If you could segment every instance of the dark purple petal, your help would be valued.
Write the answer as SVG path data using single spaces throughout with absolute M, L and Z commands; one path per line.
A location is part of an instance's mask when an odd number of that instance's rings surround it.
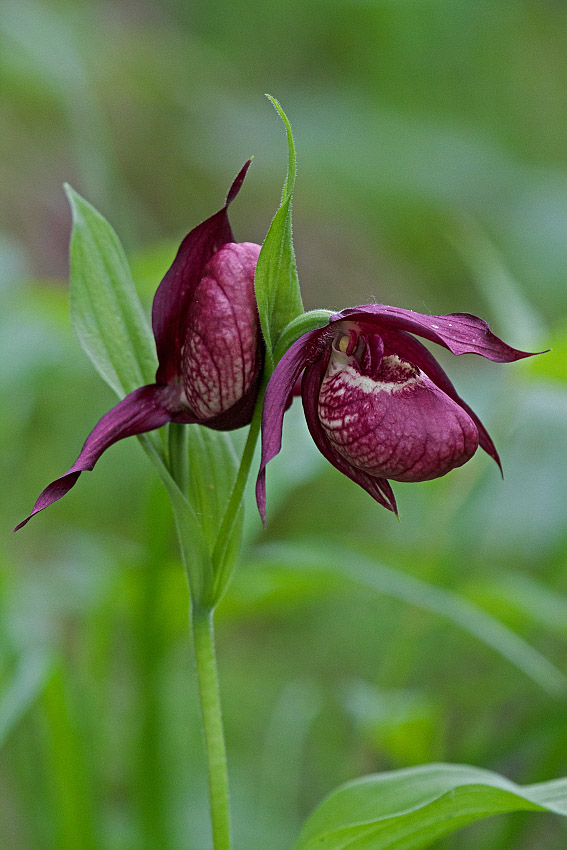
M 77 460 L 65 475 L 55 480 L 40 494 L 30 515 L 16 526 L 14 532 L 23 527 L 31 517 L 64 496 L 75 484 L 81 472 L 92 469 L 104 451 L 114 443 L 124 438 L 153 430 L 172 420 L 170 409 L 170 389 L 153 384 L 142 387 L 132 392 L 102 417 L 88 437 Z
M 384 353 L 384 344 L 382 334 L 372 333 L 365 338 L 365 346 L 361 356 L 361 360 L 360 364 L 363 374 L 370 375 L 375 375 L 379 373 Z
M 374 325 L 377 330 L 381 328 L 406 331 L 417 334 L 447 348 L 454 354 L 475 353 L 495 362 L 512 362 L 535 354 L 518 350 L 509 346 L 491 332 L 487 323 L 483 320 L 470 314 L 462 313 L 434 316 L 414 312 L 409 310 L 382 305 L 364 305 L 352 308 L 348 308 L 330 317 L 330 324 L 346 319 Z
M 385 340 L 391 349 L 417 365 L 439 388 L 462 407 L 475 423 L 479 436 L 479 444 L 488 455 L 494 459 L 502 473 L 502 467 L 499 455 L 491 438 L 481 420 L 465 401 L 460 397 L 450 379 L 435 358 L 424 345 L 404 331 L 388 331 L 385 335 Z
M 255 270 L 261 246 L 251 243 L 228 243 L 215 253 L 205 268 L 201 279 L 195 288 L 185 327 L 181 357 L 183 384 L 187 404 L 200 422 L 225 413 L 237 403 L 258 381 L 262 358 L 263 347 L 254 287 Z
M 156 377 L 157 382 L 165 384 L 170 382 L 177 376 L 180 360 L 179 356 L 183 340 L 187 312 L 195 289 L 202 277 L 205 267 L 213 255 L 225 244 L 235 241 L 228 220 L 227 208 L 239 192 L 251 162 L 250 159 L 243 167 L 230 188 L 225 204 L 221 210 L 192 230 L 183 240 L 173 263 L 160 284 L 154 298 L 152 312 L 152 324 L 157 350 L 159 365 Z
M 321 425 L 319 414 L 319 393 L 329 359 L 329 351 L 326 356 L 305 370 L 302 391 L 302 398 L 307 424 L 312 437 L 316 445 L 325 458 L 342 473 L 359 485 L 365 490 L 380 504 L 397 515 L 398 511 L 394 494 L 390 484 L 386 479 L 371 475 L 361 469 L 354 466 L 343 457 L 332 444 Z
M 256 497 L 259 511 L 264 522 L 266 518 L 266 503 L 265 472 L 267 464 L 278 454 L 281 448 L 283 420 L 290 396 L 303 369 L 321 353 L 321 343 L 326 334 L 326 329 L 320 330 L 316 329 L 305 334 L 291 346 L 278 363 L 270 379 L 263 402 L 262 423 L 262 444 L 261 463 L 256 486 Z

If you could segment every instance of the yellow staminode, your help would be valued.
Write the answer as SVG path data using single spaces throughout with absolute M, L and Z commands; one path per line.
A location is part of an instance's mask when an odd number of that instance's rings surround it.
M 348 350 L 350 341 L 350 336 L 347 334 L 341 337 L 338 344 L 338 348 L 341 352 L 346 354 Z

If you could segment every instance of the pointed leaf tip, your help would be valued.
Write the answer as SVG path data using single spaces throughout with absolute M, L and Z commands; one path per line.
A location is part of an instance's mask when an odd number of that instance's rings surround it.
M 295 146 L 290 122 L 282 107 L 278 100 L 269 94 L 265 95 L 270 101 L 278 113 L 284 124 L 286 132 L 288 145 L 288 166 L 287 177 L 285 182 L 283 191 L 282 202 L 293 194 L 297 170 Z
M 281 333 L 290 321 L 303 313 L 303 307 L 296 266 L 292 235 L 291 201 L 296 175 L 296 165 L 295 150 L 290 124 L 280 105 L 271 95 L 267 95 L 283 122 L 287 133 L 288 151 L 288 164 L 286 177 L 282 192 L 282 201 L 275 215 L 263 244 L 256 271 L 255 286 L 262 331 L 266 344 L 266 371 L 269 375 L 274 367 L 273 351 Z

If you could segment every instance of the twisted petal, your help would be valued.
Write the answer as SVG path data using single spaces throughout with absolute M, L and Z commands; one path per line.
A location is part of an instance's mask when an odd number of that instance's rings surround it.
M 265 472 L 267 464 L 278 454 L 281 448 L 283 421 L 284 414 L 295 385 L 304 368 L 321 354 L 321 345 L 327 332 L 323 329 L 311 331 L 305 334 L 290 347 L 277 365 L 270 379 L 263 402 L 262 423 L 262 448 L 260 468 L 256 485 L 256 497 L 259 511 L 264 522 L 266 518 L 266 501 Z
M 349 308 L 331 316 L 330 323 L 346 319 L 374 324 L 379 328 L 406 331 L 416 334 L 445 347 L 454 354 L 475 353 L 495 362 L 512 362 L 535 354 L 514 349 L 493 334 L 485 321 L 473 315 L 465 313 L 458 313 L 436 316 L 418 313 L 409 310 L 382 305 L 363 305 L 353 308 Z
M 193 297 L 194 291 L 203 275 L 205 267 L 213 255 L 225 244 L 234 241 L 227 214 L 228 207 L 237 195 L 241 187 L 251 162 L 250 159 L 240 171 L 230 189 L 224 206 L 221 210 L 192 230 L 183 240 L 173 263 L 160 284 L 154 298 L 152 312 L 152 323 L 159 363 L 156 379 L 158 383 L 169 383 L 176 377 L 179 366 L 179 355 L 182 345 L 187 311 Z
M 135 390 L 104 415 L 87 438 L 79 456 L 67 473 L 54 481 L 43 490 L 36 502 L 30 515 L 16 526 L 14 531 L 19 530 L 37 513 L 61 498 L 72 488 L 83 471 L 91 470 L 104 451 L 114 443 L 124 438 L 156 429 L 170 421 L 173 417 L 169 410 L 169 389 L 155 385 L 148 385 Z

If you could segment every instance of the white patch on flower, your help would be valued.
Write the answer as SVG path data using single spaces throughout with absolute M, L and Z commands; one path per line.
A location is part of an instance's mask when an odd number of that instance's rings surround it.
M 339 353 L 333 352 L 325 380 L 329 379 L 340 374 L 339 380 L 345 385 L 351 388 L 360 390 L 367 394 L 379 392 L 394 393 L 408 388 L 420 382 L 420 374 L 413 365 L 402 360 L 396 355 L 388 355 L 383 358 L 381 371 L 394 372 L 400 376 L 407 375 L 405 380 L 388 381 L 376 379 L 362 374 L 352 365 L 352 358 L 344 358 L 351 362 L 344 363 L 343 357 Z M 333 388 L 333 396 L 344 395 L 346 386 Z
M 343 352 L 334 352 L 321 388 L 318 407 L 319 419 L 330 440 L 344 457 L 360 469 L 374 470 L 390 460 L 394 445 L 403 452 L 405 435 L 401 423 L 390 423 L 386 433 L 379 435 L 370 424 L 377 418 L 381 421 L 380 411 L 387 411 L 390 405 L 387 399 L 406 394 L 409 388 L 411 392 L 423 385 L 423 375 L 415 365 L 402 359 L 396 355 L 387 355 L 383 358 L 379 373 L 385 380 L 376 379 L 360 373 L 357 361 L 351 356 L 348 363 L 341 362 L 345 356 Z
M 395 393 L 419 382 L 415 376 L 401 382 L 387 382 L 374 379 L 356 372 L 351 366 L 345 370 L 344 381 L 353 388 L 358 389 L 365 393 L 369 394 L 385 392 L 388 393 Z

